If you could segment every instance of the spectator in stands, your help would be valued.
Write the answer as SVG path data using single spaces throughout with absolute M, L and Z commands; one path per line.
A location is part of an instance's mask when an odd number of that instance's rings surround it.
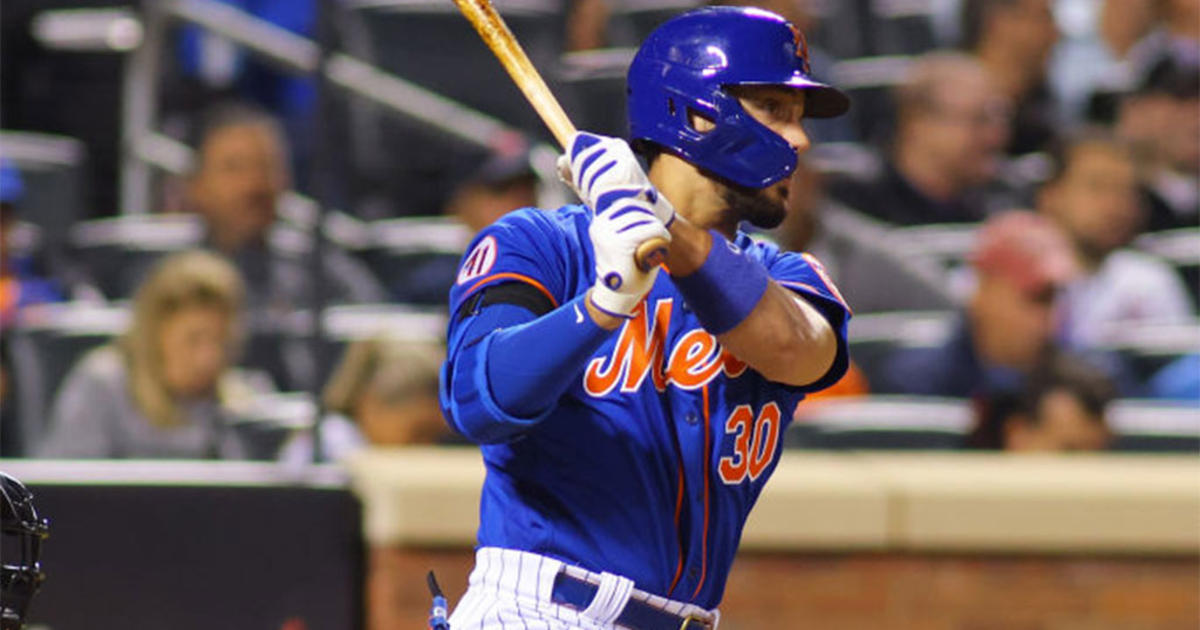
M 822 176 L 802 156 L 791 179 L 788 199 L 789 211 L 778 231 L 780 245 L 786 249 L 810 253 L 820 261 L 856 313 L 907 310 L 950 310 L 955 305 L 939 276 L 938 270 L 904 259 L 889 250 L 887 226 L 825 196 Z
M 1117 133 L 1132 144 L 1135 150 L 1143 191 L 1149 214 L 1144 228 L 1153 231 L 1200 226 L 1200 135 L 1200 62 L 1185 64 L 1165 60 L 1152 68 L 1137 91 L 1124 97 L 1118 107 L 1116 122 Z
M 28 305 L 63 300 L 65 296 L 61 285 L 41 273 L 29 247 L 19 242 L 17 207 L 23 195 L 23 181 L 15 165 L 10 160 L 0 160 L 0 330 L 7 329 L 14 321 L 19 310 Z
M 446 214 L 453 216 L 469 228 L 474 235 L 508 212 L 519 208 L 536 206 L 539 181 L 530 161 L 530 148 L 527 140 L 522 139 L 509 146 L 500 147 L 491 152 L 477 168 L 457 186 L 447 204 Z
M 978 423 L 968 438 L 967 447 L 1023 452 L 1070 451 L 1093 451 L 1106 449 L 1112 438 L 1106 419 L 1107 408 L 1115 396 L 1115 385 L 1097 368 L 1070 355 L 1055 354 L 1048 357 L 1030 376 L 1020 392 L 1012 396 L 997 396 L 980 402 Z
M 209 112 L 198 141 L 198 159 L 188 186 L 189 203 L 206 223 L 208 247 L 229 257 L 241 273 L 248 289 L 248 305 L 254 326 L 280 313 L 307 306 L 312 299 L 313 283 L 307 251 L 289 252 L 271 242 L 271 232 L 277 221 L 280 198 L 289 185 L 287 152 L 282 134 L 275 120 L 260 110 L 241 105 L 225 104 Z M 365 266 L 330 243 L 325 249 L 324 282 L 327 298 L 332 303 L 383 302 L 385 294 L 378 281 Z
M 1059 123 L 1056 119 L 1056 105 L 1046 81 L 1049 57 L 1059 37 L 1059 33 L 1051 7 L 1053 0 L 963 0 L 961 7 L 961 29 L 963 48 L 975 56 L 986 69 L 991 80 L 1015 107 L 1007 151 L 1011 155 L 1020 155 L 1043 149 L 1052 141 Z
M 169 111 L 175 105 L 211 103 L 213 99 L 233 94 L 277 113 L 282 121 L 293 151 L 289 158 L 301 173 L 311 158 L 315 143 L 312 131 L 317 103 L 317 82 L 314 76 L 291 72 L 215 33 L 197 25 L 185 23 L 174 30 L 177 71 L 167 75 L 176 81 L 164 93 Z M 319 18 L 318 3 L 314 0 L 219 0 L 272 26 L 302 37 L 315 38 Z
M 1137 233 L 1145 215 L 1138 193 L 1137 168 L 1134 155 L 1129 146 L 1103 130 L 1090 130 L 1062 142 L 1053 152 L 1054 174 L 1037 194 L 1037 211 L 1059 227 L 1071 242 L 1075 259 L 1083 273 L 1066 287 L 1062 295 L 1064 340 L 1072 347 L 1093 348 L 1131 325 L 1185 323 L 1193 319 L 1191 300 L 1179 274 L 1165 262 L 1126 247 Z
M 872 383 L 872 391 L 970 398 L 986 397 L 1019 389 L 1024 379 L 1052 347 L 1055 328 L 1055 301 L 1060 290 L 1076 276 L 1077 268 L 1068 240 L 1047 220 L 1028 211 L 1012 211 L 994 216 L 981 228 L 971 257 L 978 283 L 962 315 L 949 337 L 939 346 L 901 349 L 887 360 L 878 383 Z
M 607 30 L 611 12 L 608 0 L 575 0 L 570 2 L 565 22 L 565 42 L 564 47 L 567 52 L 584 51 L 610 47 Z
M 322 461 L 340 461 L 369 444 L 389 446 L 439 443 L 449 436 L 446 423 L 442 418 L 437 393 L 438 371 L 445 352 L 440 346 L 430 343 L 406 342 L 382 337 L 356 342 L 349 346 L 324 391 L 324 404 L 329 414 L 322 423 Z M 312 461 L 312 439 L 311 430 L 295 435 L 281 450 L 280 460 L 291 465 Z
M 444 214 L 455 219 L 469 230 L 472 235 L 486 227 L 503 215 L 518 208 L 536 206 L 539 189 L 539 180 L 530 161 L 530 144 L 523 136 L 513 134 L 511 141 L 498 143 L 488 155 L 474 164 L 456 185 L 444 209 Z M 460 252 L 453 254 L 441 253 L 412 257 L 402 272 L 385 275 L 392 298 L 403 303 L 430 305 L 444 308 L 449 288 L 454 284 L 459 270 Z
M 1159 370 L 1149 381 L 1146 393 L 1151 398 L 1186 401 L 1196 404 L 1200 402 L 1200 353 L 1193 353 L 1179 357 Z
M 923 56 L 913 64 L 905 81 L 896 91 L 897 121 L 890 153 L 878 175 L 866 182 L 853 177 L 832 182 L 831 194 L 842 203 L 888 223 L 903 226 L 939 223 L 978 222 L 992 210 L 1012 207 L 1013 200 L 988 189 L 996 185 L 1011 118 L 1010 101 L 994 85 L 989 75 L 977 61 L 963 54 L 939 52 Z
M 1135 78 L 1143 75 L 1145 71 L 1165 58 L 1187 65 L 1200 64 L 1200 3 L 1195 0 L 1108 0 L 1102 3 L 1099 30 L 1111 54 L 1121 61 Z
M 58 458 L 240 458 L 245 450 L 230 427 L 234 407 L 252 398 L 254 387 L 239 373 L 230 368 L 239 346 L 240 330 L 238 323 L 244 289 L 235 269 L 221 258 L 204 251 L 178 253 L 163 260 L 135 295 L 131 325 L 119 339 L 84 356 L 64 381 L 51 411 L 49 432 L 40 449 L 40 456 Z

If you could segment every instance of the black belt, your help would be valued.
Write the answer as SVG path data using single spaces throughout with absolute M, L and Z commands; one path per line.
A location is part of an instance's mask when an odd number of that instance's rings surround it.
M 705 621 L 692 616 L 683 616 L 671 613 L 631 597 L 614 623 L 636 630 L 711 630 L 711 625 Z M 555 578 L 552 590 L 551 600 L 556 603 L 569 605 L 579 610 L 585 610 L 596 596 L 599 586 L 560 572 Z

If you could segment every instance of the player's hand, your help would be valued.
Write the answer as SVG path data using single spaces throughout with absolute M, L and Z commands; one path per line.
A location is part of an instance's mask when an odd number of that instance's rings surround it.
M 577 132 L 571 140 L 568 153 L 559 158 L 558 165 L 560 177 L 572 187 L 579 196 L 596 215 L 604 213 L 620 199 L 633 198 L 644 201 L 660 222 L 669 227 L 674 219 L 675 211 L 669 201 L 657 191 L 650 181 L 628 144 L 622 139 L 581 132 Z
M 655 215 L 652 206 L 639 198 L 626 197 L 614 201 L 606 207 L 605 211 L 596 213 L 588 231 L 595 251 L 596 281 L 590 293 L 592 305 L 611 316 L 630 318 L 634 309 L 653 285 L 658 271 L 658 266 L 646 271 L 639 270 L 635 260 L 635 252 L 641 243 L 656 237 L 670 241 L 670 233 Z

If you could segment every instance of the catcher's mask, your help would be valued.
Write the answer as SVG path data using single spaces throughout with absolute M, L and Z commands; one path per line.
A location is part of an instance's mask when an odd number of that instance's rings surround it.
M 38 515 L 32 501 L 32 495 L 22 483 L 8 474 L 0 472 L 0 523 L 2 531 L 2 547 L 0 551 L 0 563 L 2 567 L 0 578 L 0 630 L 17 630 L 22 627 L 29 603 L 44 579 L 40 564 L 41 544 L 48 535 L 48 521 Z

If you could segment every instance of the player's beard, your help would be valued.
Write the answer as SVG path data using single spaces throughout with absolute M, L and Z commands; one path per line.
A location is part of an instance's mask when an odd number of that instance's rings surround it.
M 783 221 L 787 213 L 785 201 L 774 199 L 771 195 L 771 188 L 757 189 L 739 186 L 731 183 L 727 183 L 722 187 L 721 196 L 727 207 L 727 212 L 735 223 L 745 221 L 761 229 L 772 229 L 779 226 Z

